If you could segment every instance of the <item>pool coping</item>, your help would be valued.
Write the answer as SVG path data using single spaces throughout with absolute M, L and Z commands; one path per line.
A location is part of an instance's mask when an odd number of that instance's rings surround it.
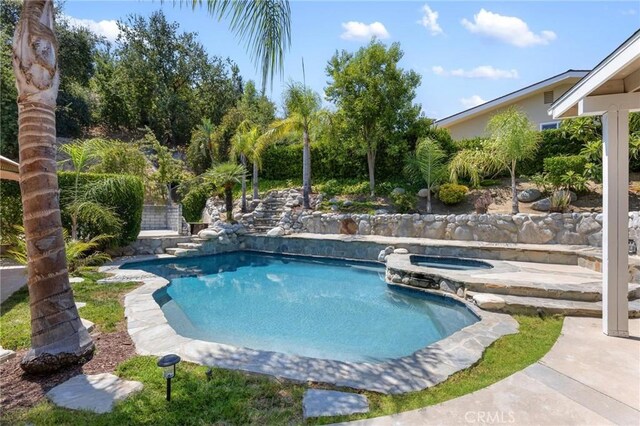
M 163 258 L 178 258 L 168 255 L 146 255 L 120 259 L 99 269 L 111 275 L 100 283 L 130 281 L 143 282 L 141 286 L 127 294 L 124 301 L 128 332 L 132 339 L 138 354 L 161 356 L 171 352 L 179 355 L 183 360 L 205 365 L 269 375 L 300 382 L 317 382 L 389 394 L 398 394 L 422 390 L 442 382 L 454 373 L 472 366 L 479 360 L 487 347 L 504 335 L 518 333 L 518 322 L 509 315 L 484 311 L 458 297 L 439 291 L 409 288 L 449 298 L 464 304 L 479 317 L 479 321 L 458 331 L 451 335 L 407 356 L 378 363 L 356 363 L 299 356 L 270 351 L 258 350 L 189 338 L 179 334 L 171 327 L 152 294 L 170 283 L 166 279 L 141 270 L 119 268 L 126 263 Z

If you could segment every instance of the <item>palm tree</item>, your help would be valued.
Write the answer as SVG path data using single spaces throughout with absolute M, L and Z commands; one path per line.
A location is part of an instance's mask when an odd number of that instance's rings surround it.
M 431 198 L 431 193 L 434 187 L 440 183 L 445 178 L 446 172 L 446 164 L 445 166 L 446 153 L 442 150 L 437 142 L 429 138 L 424 138 L 418 142 L 415 153 L 408 157 L 405 166 L 405 173 L 414 180 L 423 180 L 426 184 L 426 189 L 428 190 L 427 199 L 427 213 L 432 213 Z
M 219 148 L 216 136 L 216 126 L 207 118 L 203 118 L 201 124 L 197 125 L 192 135 L 191 144 L 195 144 L 195 147 L 201 156 L 210 159 L 210 165 L 215 164 L 219 154 Z
M 303 143 L 303 208 L 310 209 L 311 176 L 310 128 L 319 124 L 326 116 L 326 112 L 321 109 L 321 99 L 319 95 L 303 84 L 299 83 L 289 83 L 283 96 L 287 117 L 272 124 L 270 130 L 267 134 L 272 138 L 279 138 L 290 135 L 302 135 Z
M 491 139 L 488 145 L 488 150 L 492 153 L 492 157 L 501 165 L 500 169 L 509 171 L 511 176 L 512 196 L 512 214 L 519 213 L 516 182 L 516 167 L 518 161 L 530 159 L 534 155 L 539 143 L 539 134 L 535 129 L 533 125 L 524 113 L 515 108 L 511 107 L 503 112 L 494 115 L 489 121 L 487 128 L 491 135 Z
M 263 137 L 258 126 L 254 125 L 247 121 L 243 121 L 238 128 L 232 140 L 230 155 L 231 158 L 239 158 L 242 165 L 246 167 L 247 161 L 251 162 L 253 170 L 252 178 L 253 196 L 253 201 L 259 198 L 258 172 L 261 167 L 262 159 L 262 155 L 268 144 L 268 139 Z M 246 177 L 243 175 L 242 184 L 242 211 L 246 212 Z
M 226 162 L 215 166 L 205 174 L 205 178 L 209 180 L 215 185 L 224 189 L 226 214 L 227 222 L 233 222 L 233 190 L 236 185 L 242 182 L 246 175 L 247 171 L 244 166 L 233 162 Z
M 24 0 L 20 20 L 16 26 L 13 47 L 13 66 L 18 88 L 20 179 L 28 262 L 28 283 L 32 324 L 31 348 L 21 362 L 22 369 L 33 372 L 53 371 L 63 366 L 84 361 L 93 353 L 94 344 L 79 318 L 69 283 L 59 204 L 55 156 L 55 107 L 60 78 L 58 68 L 58 45 L 54 30 L 54 0 Z M 205 3 L 209 13 L 217 19 L 229 18 L 230 27 L 247 45 L 253 59 L 261 63 L 263 92 L 270 76 L 272 82 L 275 68 L 282 72 L 284 55 L 290 44 L 290 10 L 288 0 L 241 1 L 196 0 L 189 3 L 195 6 Z

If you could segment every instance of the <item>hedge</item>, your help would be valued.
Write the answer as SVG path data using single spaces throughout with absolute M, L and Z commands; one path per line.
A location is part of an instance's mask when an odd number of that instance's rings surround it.
M 547 173 L 549 179 L 553 185 L 558 186 L 562 183 L 562 178 L 567 172 L 571 171 L 579 175 L 583 174 L 585 167 L 586 161 L 585 157 L 578 155 L 573 155 L 571 156 L 560 156 L 545 158 L 543 164 L 544 172 Z
M 570 156 L 579 154 L 583 146 L 582 142 L 563 136 L 563 131 L 559 129 L 553 129 L 540 132 L 540 143 L 534 157 L 529 160 L 518 163 L 518 174 L 529 176 L 543 171 L 543 163 L 546 158 L 561 156 Z
M 135 176 L 82 173 L 80 177 L 80 187 L 90 182 L 110 177 L 117 177 L 125 182 L 119 192 L 105 191 L 97 192 L 96 197 L 98 202 L 113 210 L 124 221 L 122 232 L 113 243 L 117 245 L 123 246 L 136 240 L 140 231 L 144 196 L 144 187 L 141 179 Z M 15 224 L 22 224 L 22 208 L 18 183 L 10 181 L 0 181 L 0 219 L 2 235 L 8 235 Z M 75 172 L 58 172 L 58 180 L 61 200 L 69 199 L 75 184 Z M 70 217 L 62 208 L 62 219 L 64 228 L 70 229 Z M 85 229 L 83 233 L 92 236 L 100 234 L 100 229 Z

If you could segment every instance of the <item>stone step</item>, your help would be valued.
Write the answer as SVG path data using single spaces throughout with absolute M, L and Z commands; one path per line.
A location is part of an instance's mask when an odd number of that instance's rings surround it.
M 92 322 L 83 318 L 80 318 L 83 326 L 84 326 L 87 331 L 87 332 L 91 333 L 94 329 L 95 328 L 95 324 Z
M 602 300 L 602 282 L 575 283 L 557 282 L 553 283 L 547 282 L 515 282 L 511 281 L 507 282 L 499 282 L 465 281 L 465 287 L 472 292 L 529 297 L 535 297 L 579 301 L 596 302 Z M 640 284 L 629 283 L 628 298 L 630 300 L 640 299 Z
M 602 317 L 602 301 L 592 302 L 519 296 L 503 295 L 481 293 L 467 292 L 467 296 L 472 298 L 473 302 L 482 309 L 494 312 L 498 312 L 512 314 L 524 314 L 535 315 L 541 313 L 549 315 L 554 314 L 573 316 L 598 317 Z M 640 300 L 633 300 L 629 302 L 629 318 L 640 318 Z
M 187 243 L 179 243 L 176 245 L 180 248 L 192 249 L 196 249 L 202 247 L 203 244 L 201 243 L 189 242 Z
M 15 357 L 16 356 L 15 351 L 7 349 L 5 349 L 0 346 L 0 364 L 1 364 Z
M 177 247 L 173 248 L 166 248 L 165 253 L 179 257 L 187 256 L 196 254 L 200 252 L 198 249 L 190 249 L 184 248 Z

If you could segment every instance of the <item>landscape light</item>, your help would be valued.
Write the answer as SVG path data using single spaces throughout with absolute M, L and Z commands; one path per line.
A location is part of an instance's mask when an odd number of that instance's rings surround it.
M 175 377 L 176 369 L 176 365 L 182 360 L 179 356 L 175 354 L 168 354 L 163 356 L 158 360 L 157 365 L 163 369 L 163 376 L 167 381 L 166 400 L 170 402 L 171 394 L 171 378 Z

